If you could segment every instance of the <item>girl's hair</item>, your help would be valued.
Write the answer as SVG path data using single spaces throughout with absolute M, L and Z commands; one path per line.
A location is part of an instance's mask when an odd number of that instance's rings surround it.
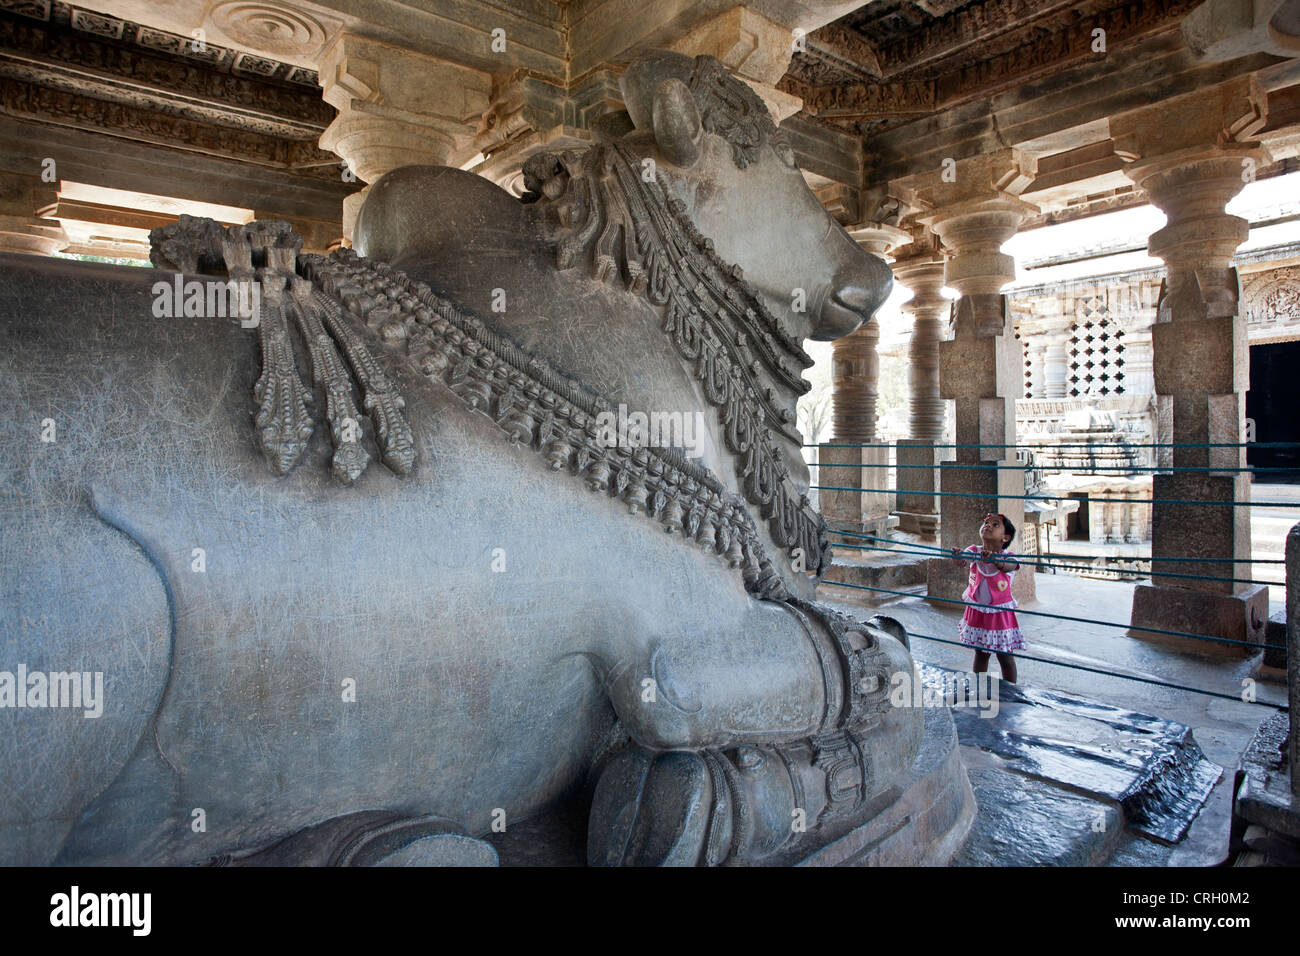
M 1014 525 L 1005 515 L 1000 514 L 998 515 L 1003 525 L 1008 538 L 1004 547 L 1009 546 L 1014 539 L 1016 533 L 1016 529 Z

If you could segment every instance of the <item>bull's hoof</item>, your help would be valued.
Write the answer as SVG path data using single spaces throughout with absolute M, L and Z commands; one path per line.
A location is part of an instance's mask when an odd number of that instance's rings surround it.
M 693 753 L 675 752 L 658 755 L 634 745 L 611 759 L 604 769 L 595 790 L 588 828 L 588 863 L 594 866 L 692 866 L 701 863 L 711 814 L 712 784 L 704 757 Z

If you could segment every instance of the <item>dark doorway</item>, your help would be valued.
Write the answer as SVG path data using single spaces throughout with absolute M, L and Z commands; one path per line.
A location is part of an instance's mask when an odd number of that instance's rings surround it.
M 1077 540 L 1086 541 L 1090 540 L 1089 506 L 1086 494 L 1076 493 L 1069 495 L 1069 498 L 1080 501 L 1079 507 L 1077 511 L 1067 515 L 1067 540 Z
M 1256 480 L 1260 482 L 1277 482 L 1300 483 L 1300 447 L 1280 448 L 1258 447 L 1265 443 L 1300 443 L 1300 341 L 1250 346 L 1250 381 L 1246 401 L 1246 417 L 1255 422 L 1254 444 L 1247 446 L 1247 464 L 1252 467 L 1285 470 L 1259 474 Z

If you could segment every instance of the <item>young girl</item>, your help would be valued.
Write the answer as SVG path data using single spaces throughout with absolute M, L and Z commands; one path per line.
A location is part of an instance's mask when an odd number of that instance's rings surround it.
M 1011 593 L 1011 584 L 1019 565 L 1005 553 L 1014 536 L 1016 528 L 1004 515 L 989 513 L 980 528 L 981 545 L 952 552 L 954 562 L 968 561 L 970 565 L 969 585 L 962 598 L 981 607 L 966 606 L 958 631 L 961 641 L 975 648 L 973 673 L 984 673 L 988 667 L 990 651 L 997 655 L 1003 679 L 1015 684 L 1017 679 L 1016 662 L 1011 652 L 1023 648 L 1024 642 L 1014 610 L 1018 606 Z

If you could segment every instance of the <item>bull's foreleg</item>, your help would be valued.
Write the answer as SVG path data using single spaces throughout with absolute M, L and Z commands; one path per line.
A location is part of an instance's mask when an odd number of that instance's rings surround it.
M 633 743 L 603 766 L 596 789 L 589 828 L 588 860 L 601 865 L 680 865 L 758 862 L 793 846 L 830 821 L 848 819 L 910 766 L 920 742 L 921 712 L 888 705 L 892 676 L 913 666 L 905 645 L 883 628 L 864 626 L 815 605 L 793 603 L 762 606 L 754 630 L 743 635 L 683 641 L 649 640 L 632 655 L 608 668 L 605 678 L 615 707 Z M 780 627 L 773 612 L 795 627 Z

